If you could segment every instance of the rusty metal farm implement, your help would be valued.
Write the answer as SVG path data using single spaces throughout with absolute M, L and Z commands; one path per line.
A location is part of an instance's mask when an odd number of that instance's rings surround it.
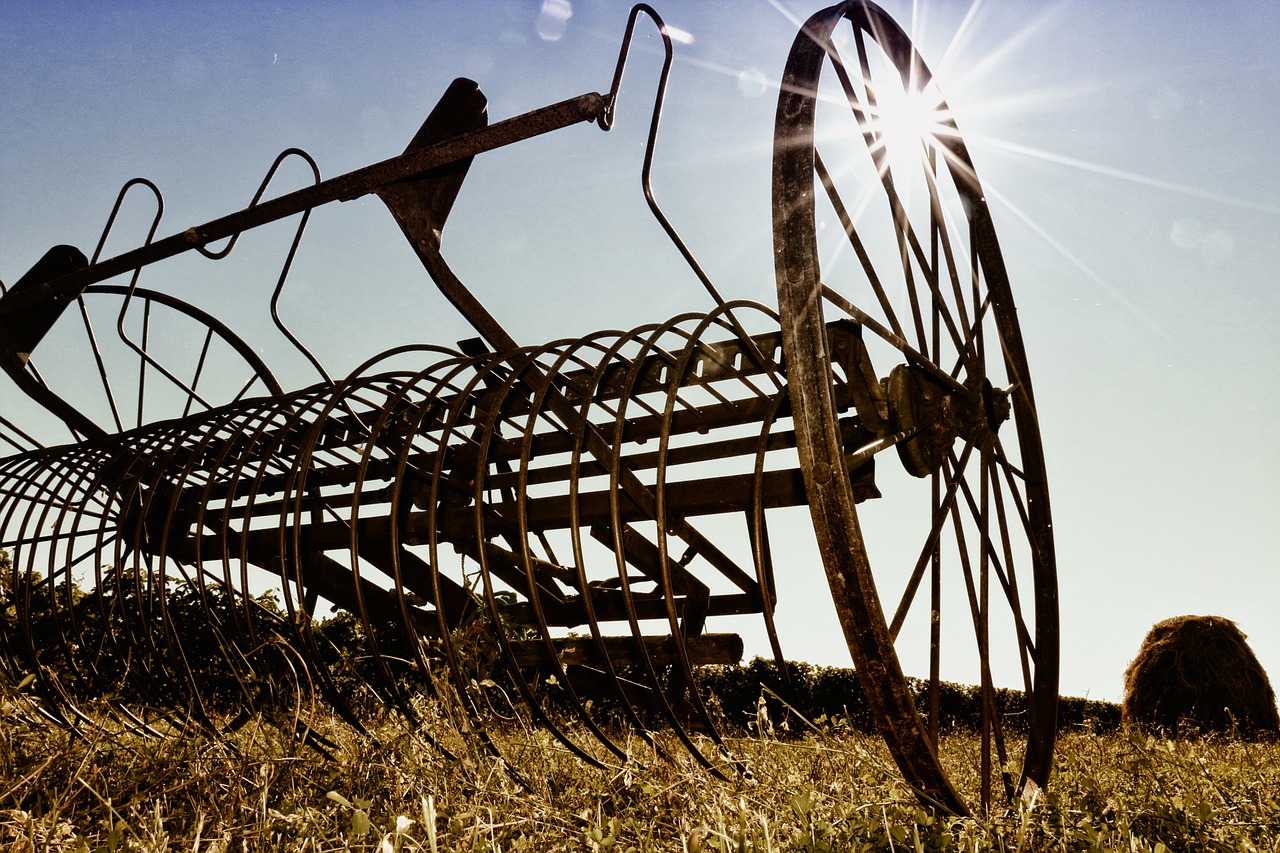
M 89 723 L 82 697 L 102 695 L 122 723 L 209 722 L 195 652 L 177 629 L 177 589 L 203 607 L 216 663 L 235 676 L 247 705 L 271 690 L 322 696 L 358 726 L 358 714 L 339 696 L 315 627 L 322 608 L 341 607 L 361 626 L 373 692 L 411 716 L 421 713 L 404 673 L 436 677 L 474 717 L 456 724 L 481 735 L 489 683 L 470 674 L 466 644 L 479 626 L 521 707 L 588 762 L 625 752 L 591 711 L 607 697 L 643 736 L 662 720 L 700 761 L 723 746 L 698 685 L 698 666 L 739 660 L 741 636 L 707 630 L 754 617 L 780 659 L 775 603 L 793 571 L 769 535 L 774 512 L 806 505 L 846 641 L 875 721 L 906 778 L 926 799 L 961 814 L 970 808 L 954 781 L 961 774 L 982 804 L 1047 784 L 1055 736 L 1058 660 L 1057 596 L 1049 506 L 1035 404 L 1009 284 L 983 192 L 956 124 L 908 36 L 875 4 L 851 0 L 812 16 L 794 42 L 780 87 L 773 152 L 773 222 L 778 308 L 723 299 L 648 194 L 648 175 L 672 46 L 652 8 L 633 9 L 609 95 L 588 94 L 489 125 L 485 98 L 471 81 L 455 80 L 403 154 L 327 181 L 300 150 L 283 152 L 248 208 L 156 240 L 112 258 L 58 245 L 0 297 L 0 359 L 10 379 L 71 433 L 71 442 L 44 444 L 0 412 L 0 437 L 16 451 L 0 461 L 0 546 L 12 554 L 2 664 L 12 679 L 30 678 L 44 714 L 69 727 Z M 657 23 L 667 49 L 642 177 L 652 210 L 712 296 L 712 309 L 637 328 L 530 346 L 515 341 L 454 274 L 440 252 L 440 233 L 475 155 L 584 121 L 609 129 L 634 27 L 642 14 Z M 398 347 L 342 378 L 331 378 L 272 311 L 281 334 L 317 365 L 324 381 L 292 392 L 229 326 L 184 300 L 139 284 L 144 268 L 185 252 L 222 257 L 247 229 L 297 215 L 299 235 L 316 207 L 373 193 L 387 205 L 434 282 L 480 336 L 456 347 Z M 969 658 L 981 691 L 981 751 L 969 768 L 944 767 L 935 749 L 944 661 Z M 104 400 L 75 406 L 37 371 L 56 326 L 85 337 Z M 887 126 L 890 97 L 928 100 L 930 125 L 904 142 Z M 316 174 L 313 186 L 267 199 L 265 191 L 281 161 L 297 156 Z M 996 707 L 993 662 L 1000 658 L 1024 698 L 1016 726 Z M 893 548 L 877 558 L 872 506 L 894 503 Z M 898 660 L 911 642 L 929 670 L 909 682 Z M 281 599 L 272 623 L 255 616 L 257 594 L 272 587 Z M 137 179 L 120 192 L 155 193 L 155 185 Z M 298 243 L 295 238 L 275 293 L 278 298 Z

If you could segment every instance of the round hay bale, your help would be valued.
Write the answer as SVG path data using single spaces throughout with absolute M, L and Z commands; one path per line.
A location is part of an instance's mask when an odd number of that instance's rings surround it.
M 1126 669 L 1122 718 L 1124 725 L 1170 733 L 1233 733 L 1247 737 L 1280 732 L 1275 695 L 1266 674 L 1234 622 L 1218 616 L 1181 616 L 1159 622 L 1149 631 L 1136 657 Z

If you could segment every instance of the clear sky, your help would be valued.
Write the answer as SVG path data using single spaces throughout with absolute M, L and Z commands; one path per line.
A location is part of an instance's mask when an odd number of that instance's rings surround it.
M 1274 681 L 1280 678 L 1280 397 L 1280 291 L 1280 175 L 1275 166 L 1280 80 L 1272 49 L 1280 30 L 1280 7 L 1263 2 L 885 2 L 885 8 L 910 27 L 947 96 L 990 196 L 1035 379 L 1054 510 L 1062 617 L 1062 690 L 1118 700 L 1123 671 L 1152 622 L 1183 613 L 1215 613 L 1239 622 Z M 483 86 L 492 121 L 608 85 L 628 5 L 584 0 L 545 5 L 573 12 L 549 17 L 542 2 L 103 3 L 7 0 L 0 18 L 0 279 L 11 285 L 53 243 L 71 243 L 91 253 L 120 185 L 137 175 L 151 178 L 165 194 L 164 236 L 245 206 L 277 152 L 292 145 L 310 151 L 327 177 L 390 157 L 403 148 L 453 76 L 469 76 Z M 630 69 L 614 132 L 583 125 L 477 160 L 445 232 L 444 254 L 518 340 L 528 343 L 657 320 L 707 305 L 707 298 L 645 210 L 638 178 L 657 62 L 654 37 L 645 35 Z M 683 31 L 655 166 L 655 193 L 724 294 L 774 303 L 770 226 L 769 154 L 777 82 L 798 23 L 819 7 L 790 0 L 657 3 L 667 22 Z M 470 333 L 434 290 L 381 203 L 371 197 L 317 212 L 304 240 L 283 311 L 336 373 L 389 345 L 410 341 L 450 343 Z M 254 239 L 223 263 L 189 262 L 173 290 L 255 335 L 289 237 L 287 226 Z M 848 662 L 818 571 L 784 585 L 779 615 L 789 656 L 828 665 Z M 127 211 L 108 255 L 141 242 L 141 216 Z M 0 386 L 0 410 L 21 414 L 18 391 Z M 299 186 L 304 175 L 295 163 L 280 185 Z

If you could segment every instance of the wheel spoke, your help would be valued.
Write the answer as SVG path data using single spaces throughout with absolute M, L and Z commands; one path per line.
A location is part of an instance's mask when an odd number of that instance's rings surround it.
M 966 445 L 953 474 L 947 477 L 948 487 L 942 502 L 937 508 L 931 528 L 889 626 L 891 638 L 896 639 L 910 609 L 925 571 L 939 552 L 939 543 L 941 531 L 946 525 L 946 518 L 953 508 L 956 495 L 969 459 L 972 445 Z
M 983 629 L 985 618 L 985 607 L 981 601 L 974 578 L 974 574 L 959 507 L 953 499 L 948 508 L 948 512 L 955 535 L 955 541 L 959 563 L 972 618 L 981 661 L 985 663 L 987 657 L 985 653 L 985 633 Z M 949 475 L 953 481 L 958 481 L 962 475 Z M 944 471 L 950 467 L 950 459 L 944 465 Z
M 139 353 L 142 357 L 139 364 L 139 374 L 137 386 L 137 419 L 136 426 L 140 428 L 144 421 L 144 404 L 145 400 L 147 365 L 150 358 L 148 354 L 150 338 L 151 300 L 144 300 L 142 338 Z
M 1018 588 L 1017 569 L 1013 552 L 1000 482 L 993 465 L 989 469 L 991 487 L 994 492 L 998 526 L 1004 553 L 1004 568 L 1002 572 L 999 559 L 993 561 L 1013 614 L 1019 642 L 1018 648 L 1024 688 L 1029 697 L 1034 697 L 1035 688 L 1031 676 L 1031 665 L 1037 655 L 1034 641 L 1026 626 Z
M 1030 672 L 1027 656 L 1034 662 L 1036 651 L 1034 642 L 1025 622 L 1017 588 L 1014 562 L 1001 493 L 995 473 L 995 460 L 984 463 L 983 490 L 989 479 L 996 494 L 995 499 L 997 522 L 1004 553 L 1004 561 L 989 538 L 984 538 L 983 559 L 989 559 L 1009 604 L 1019 642 L 1018 646 L 1023 659 L 1024 676 Z M 975 501 L 970 485 L 966 482 L 961 484 L 961 490 L 970 514 L 985 530 L 989 521 L 990 511 L 984 511 Z M 1030 678 L 1026 678 L 1027 691 L 1031 690 Z
M 996 442 L 997 457 L 1001 462 L 1001 469 L 1005 474 L 1005 479 L 1022 525 L 1022 529 L 1030 546 L 1032 558 L 1036 563 L 1041 565 L 1049 563 L 1047 556 L 1041 551 L 1037 534 L 1037 526 L 1033 524 L 1027 509 L 1026 500 L 1022 490 L 1014 479 L 1015 475 L 1025 485 L 1027 481 L 1024 473 L 1008 461 L 1002 450 L 998 436 Z
M 1005 473 L 1011 489 L 1016 489 L 1016 485 L 1012 478 L 1016 478 L 1024 483 L 1026 482 L 1026 474 L 1006 456 L 1003 450 L 999 436 L 995 440 L 995 450 L 1001 468 Z M 1030 523 L 1024 511 L 1021 514 L 1028 531 Z
M 979 540 L 976 584 L 963 518 L 957 503 L 952 503 L 950 510 L 956 541 L 958 558 L 973 621 L 980 671 L 981 718 L 980 793 L 984 811 L 991 805 L 993 768 L 991 760 L 994 745 L 1007 799 L 1013 796 L 1012 780 L 1004 768 L 1007 763 L 1007 752 L 1004 733 L 995 704 L 990 662 L 990 619 L 989 570 L 991 551 L 989 539 L 989 495 L 986 469 L 989 464 L 988 453 L 983 453 L 980 463 L 981 481 L 979 506 L 969 508 L 975 519 Z M 971 501 L 972 495 L 966 483 L 961 487 Z
M 213 329 L 208 329 L 202 346 L 199 355 L 192 380 L 189 387 L 194 391 L 198 387 L 213 338 Z M 190 413 L 191 407 L 194 400 L 194 394 L 188 394 L 186 403 L 183 410 L 184 417 Z
M 926 340 L 923 317 L 907 257 L 907 248 L 904 244 L 903 224 L 910 228 L 893 185 L 893 180 L 888 166 L 882 134 L 877 134 L 872 128 L 866 112 L 859 107 L 857 94 L 834 45 L 828 45 L 828 55 L 832 57 L 833 67 L 866 143 L 890 206 L 892 220 L 900 256 L 900 261 L 906 280 L 905 284 L 919 345 L 923 348 Z M 854 28 L 855 40 L 868 108 L 873 111 L 876 106 L 875 97 L 870 82 L 871 76 L 864 38 L 860 29 Z
M 83 296 L 79 296 L 77 301 L 81 314 L 87 340 L 91 348 L 105 394 L 115 423 L 118 430 L 123 430 L 123 425 L 108 373 L 96 335 L 94 331 L 90 315 L 84 301 Z
M 914 228 L 890 183 L 886 190 L 891 196 L 896 233 L 900 242 L 901 261 L 908 288 L 915 293 L 914 278 L 908 254 L 908 248 L 922 271 L 924 280 L 928 287 L 933 308 L 933 317 L 941 320 L 960 358 L 967 362 L 970 374 L 977 374 L 976 357 L 960 334 L 957 322 L 939 288 L 938 266 L 935 258 L 926 258 Z M 931 234 L 941 230 L 941 243 L 948 266 L 949 278 L 958 286 L 958 281 L 954 275 L 954 260 L 951 256 L 950 242 L 944 229 L 934 229 L 937 220 L 931 208 L 930 227 Z M 964 299 L 957 291 L 956 307 L 961 313 L 961 324 L 967 326 L 963 318 Z M 934 352 L 939 351 L 935 343 Z
M 934 547 L 931 554 L 930 615 L 929 691 L 928 706 L 930 741 L 936 752 L 940 735 L 941 632 L 942 624 L 942 567 L 940 550 Z M 937 529 L 945 518 L 947 510 L 941 503 L 941 477 L 936 473 L 930 478 L 933 527 Z
M 176 387 L 188 397 L 188 407 L 193 400 L 206 410 L 214 408 L 214 404 L 198 393 L 155 358 L 149 351 L 149 331 L 152 300 L 146 299 L 145 303 L 142 340 L 140 345 L 121 333 L 122 340 L 137 352 L 140 357 L 138 388 L 138 425 L 142 425 L 145 394 L 145 381 L 148 367 L 153 369 Z
M 864 245 L 857 233 L 854 223 L 847 210 L 830 174 L 827 170 L 819 154 L 815 148 L 815 169 L 839 220 L 861 265 L 871 287 L 894 334 L 901 339 L 905 334 Z
M 976 519 L 979 536 L 979 609 L 976 628 L 981 678 L 982 705 L 981 722 L 982 748 L 982 792 L 981 797 L 984 810 L 988 809 L 991 799 L 991 745 L 993 724 L 998 718 L 994 709 L 992 677 L 990 667 L 990 620 L 989 545 L 990 541 L 989 508 L 989 490 L 986 470 L 989 463 L 989 453 L 983 449 L 980 458 L 979 472 L 980 478 L 980 506 Z M 1003 737 L 996 739 L 1003 748 Z M 959 529 L 959 512 L 955 509 Z M 967 493 L 968 483 L 963 483 L 964 487 Z M 961 553 L 967 553 L 962 544 Z
M 975 316 L 968 328 L 966 343 L 971 341 L 974 347 L 975 355 L 979 363 L 985 364 L 986 353 L 982 333 L 982 323 L 990 301 L 990 291 L 983 294 L 981 284 L 981 261 L 978 255 L 978 243 L 975 229 L 970 228 L 968 249 L 972 303 L 975 307 Z M 958 300 L 960 286 L 957 276 L 955 284 Z
M 942 254 L 942 263 L 952 290 L 957 316 L 952 318 L 948 315 L 949 324 L 958 352 L 968 352 L 971 358 L 980 363 L 982 353 L 970 348 L 971 337 L 961 338 L 958 332 L 959 327 L 970 331 L 971 327 L 966 308 L 967 297 L 973 299 L 972 305 L 978 305 L 978 290 L 977 259 L 974 255 L 975 243 L 970 229 L 969 256 L 973 293 L 966 295 L 961 283 L 951 238 L 952 231 L 957 229 L 953 226 L 949 227 L 945 210 L 941 201 L 936 168 L 936 147 L 930 147 L 927 159 L 927 167 L 922 170 L 929 195 L 931 238 L 931 247 L 936 243 Z M 934 290 L 936 300 L 942 307 L 946 305 L 936 280 L 939 276 L 935 276 Z M 931 268 L 937 271 L 940 265 L 936 257 L 931 259 Z
M 829 286 L 822 284 L 823 297 L 904 355 L 909 362 L 922 369 L 941 386 L 969 400 L 976 400 L 975 392 L 944 371 L 928 357 L 913 347 Z
M 938 265 L 935 259 L 927 258 L 918 236 L 894 183 L 884 142 L 884 134 L 873 129 L 866 113 L 874 112 L 877 105 L 871 82 L 872 76 L 862 31 L 854 30 L 869 110 L 863 110 L 859 104 L 857 94 L 834 45 L 829 45 L 827 51 L 851 109 L 867 144 L 888 201 L 906 287 L 919 344 L 923 349 L 926 340 L 922 308 L 918 298 L 911 258 L 914 258 L 922 273 L 930 294 L 935 316 L 940 316 L 954 344 L 963 356 L 968 351 L 938 286 Z M 933 181 L 924 169 L 930 189 L 930 232 L 940 219 L 941 208 Z M 948 241 L 944 233 L 944 251 L 957 292 L 957 303 L 964 326 L 963 300 L 958 294 L 958 280 L 954 276 L 954 262 Z
M 979 364 L 985 364 L 985 338 L 982 325 L 990 305 L 990 298 L 989 293 L 981 302 L 974 322 L 967 328 L 966 345 L 971 346 L 977 355 Z M 950 374 L 954 377 L 958 377 L 962 368 L 966 366 L 963 358 L 957 357 Z M 978 286 L 975 280 L 975 304 L 978 296 L 977 291 Z

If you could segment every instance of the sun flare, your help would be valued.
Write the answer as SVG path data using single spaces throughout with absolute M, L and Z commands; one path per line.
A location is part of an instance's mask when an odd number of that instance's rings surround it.
M 879 88 L 875 93 L 875 101 L 869 110 L 869 128 L 878 136 L 878 144 L 886 153 L 891 171 L 901 174 L 912 167 L 918 168 L 922 158 L 927 158 L 937 149 L 940 138 L 947 134 L 950 114 L 935 86 L 929 85 L 920 89 L 888 85 Z

